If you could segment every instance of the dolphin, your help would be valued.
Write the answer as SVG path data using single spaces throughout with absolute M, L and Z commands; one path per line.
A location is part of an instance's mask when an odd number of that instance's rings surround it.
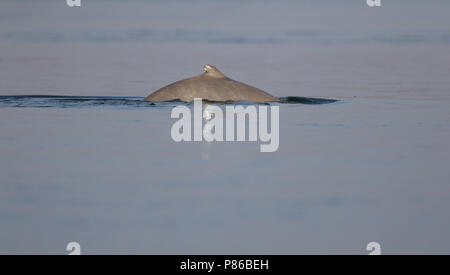
M 172 83 L 154 92 L 145 98 L 144 101 L 157 102 L 179 100 L 187 102 L 191 102 L 196 98 L 200 98 L 204 100 L 215 102 L 222 102 L 251 101 L 256 103 L 271 102 L 280 102 L 280 99 L 269 94 L 261 90 L 251 86 L 231 79 L 226 76 L 215 67 L 211 65 L 205 65 L 203 68 L 205 72 L 200 75 Z

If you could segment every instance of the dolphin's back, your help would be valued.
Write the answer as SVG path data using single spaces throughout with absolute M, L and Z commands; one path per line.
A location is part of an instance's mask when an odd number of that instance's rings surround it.
M 148 96 L 145 100 L 155 102 L 177 100 L 189 102 L 193 101 L 196 98 L 200 98 L 211 101 L 241 101 L 246 100 L 260 103 L 262 102 L 279 101 L 279 99 L 261 90 L 243 83 L 230 79 L 222 74 L 218 75 L 212 74 L 207 72 L 200 75 L 173 83 L 158 90 Z

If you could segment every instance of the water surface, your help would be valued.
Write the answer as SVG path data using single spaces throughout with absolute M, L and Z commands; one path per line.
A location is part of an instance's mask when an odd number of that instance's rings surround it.
M 63 1 L 4 0 L 0 7 L 0 253 L 35 254 L 51 253 L 64 254 L 67 242 L 78 241 L 84 254 L 111 253 L 189 254 L 274 254 L 341 253 L 365 254 L 367 242 L 379 241 L 384 253 L 450 253 L 450 170 L 450 108 L 449 1 L 384 1 L 381 8 L 368 8 L 364 1 L 180 1 L 82 1 L 82 8 L 68 8 Z M 213 64 L 232 78 L 262 89 L 276 96 L 309 99 L 339 99 L 333 104 L 280 104 L 280 147 L 276 153 L 260 153 L 257 142 L 174 142 L 170 137 L 172 103 L 154 104 L 141 101 L 145 96 L 165 85 L 201 73 L 203 64 Z

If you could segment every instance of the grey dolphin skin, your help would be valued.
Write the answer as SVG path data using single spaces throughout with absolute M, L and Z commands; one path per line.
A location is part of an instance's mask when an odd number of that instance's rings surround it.
M 156 102 L 179 100 L 187 102 L 191 102 L 196 98 L 201 98 L 208 101 L 227 102 L 233 102 L 246 100 L 258 103 L 267 102 L 278 102 L 281 100 L 261 90 L 243 83 L 228 78 L 215 67 L 211 65 L 205 65 L 203 74 L 176 82 L 162 88 L 154 92 L 144 99 L 145 101 Z

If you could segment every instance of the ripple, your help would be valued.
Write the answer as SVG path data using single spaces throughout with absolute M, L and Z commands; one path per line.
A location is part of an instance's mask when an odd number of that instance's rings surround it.
M 143 101 L 144 97 L 94 96 L 73 96 L 51 95 L 12 95 L 10 96 L 0 96 L 0 108 L 9 108 L 13 107 L 20 108 L 89 108 L 104 107 L 124 109 L 164 107 L 172 107 L 181 104 L 189 105 L 192 104 L 176 100 L 168 102 L 157 102 L 157 103 Z M 289 96 L 287 97 L 281 97 L 281 103 L 296 104 L 326 104 L 335 102 L 338 100 L 319 98 L 297 97 Z M 255 103 L 247 101 L 233 103 L 250 105 Z

